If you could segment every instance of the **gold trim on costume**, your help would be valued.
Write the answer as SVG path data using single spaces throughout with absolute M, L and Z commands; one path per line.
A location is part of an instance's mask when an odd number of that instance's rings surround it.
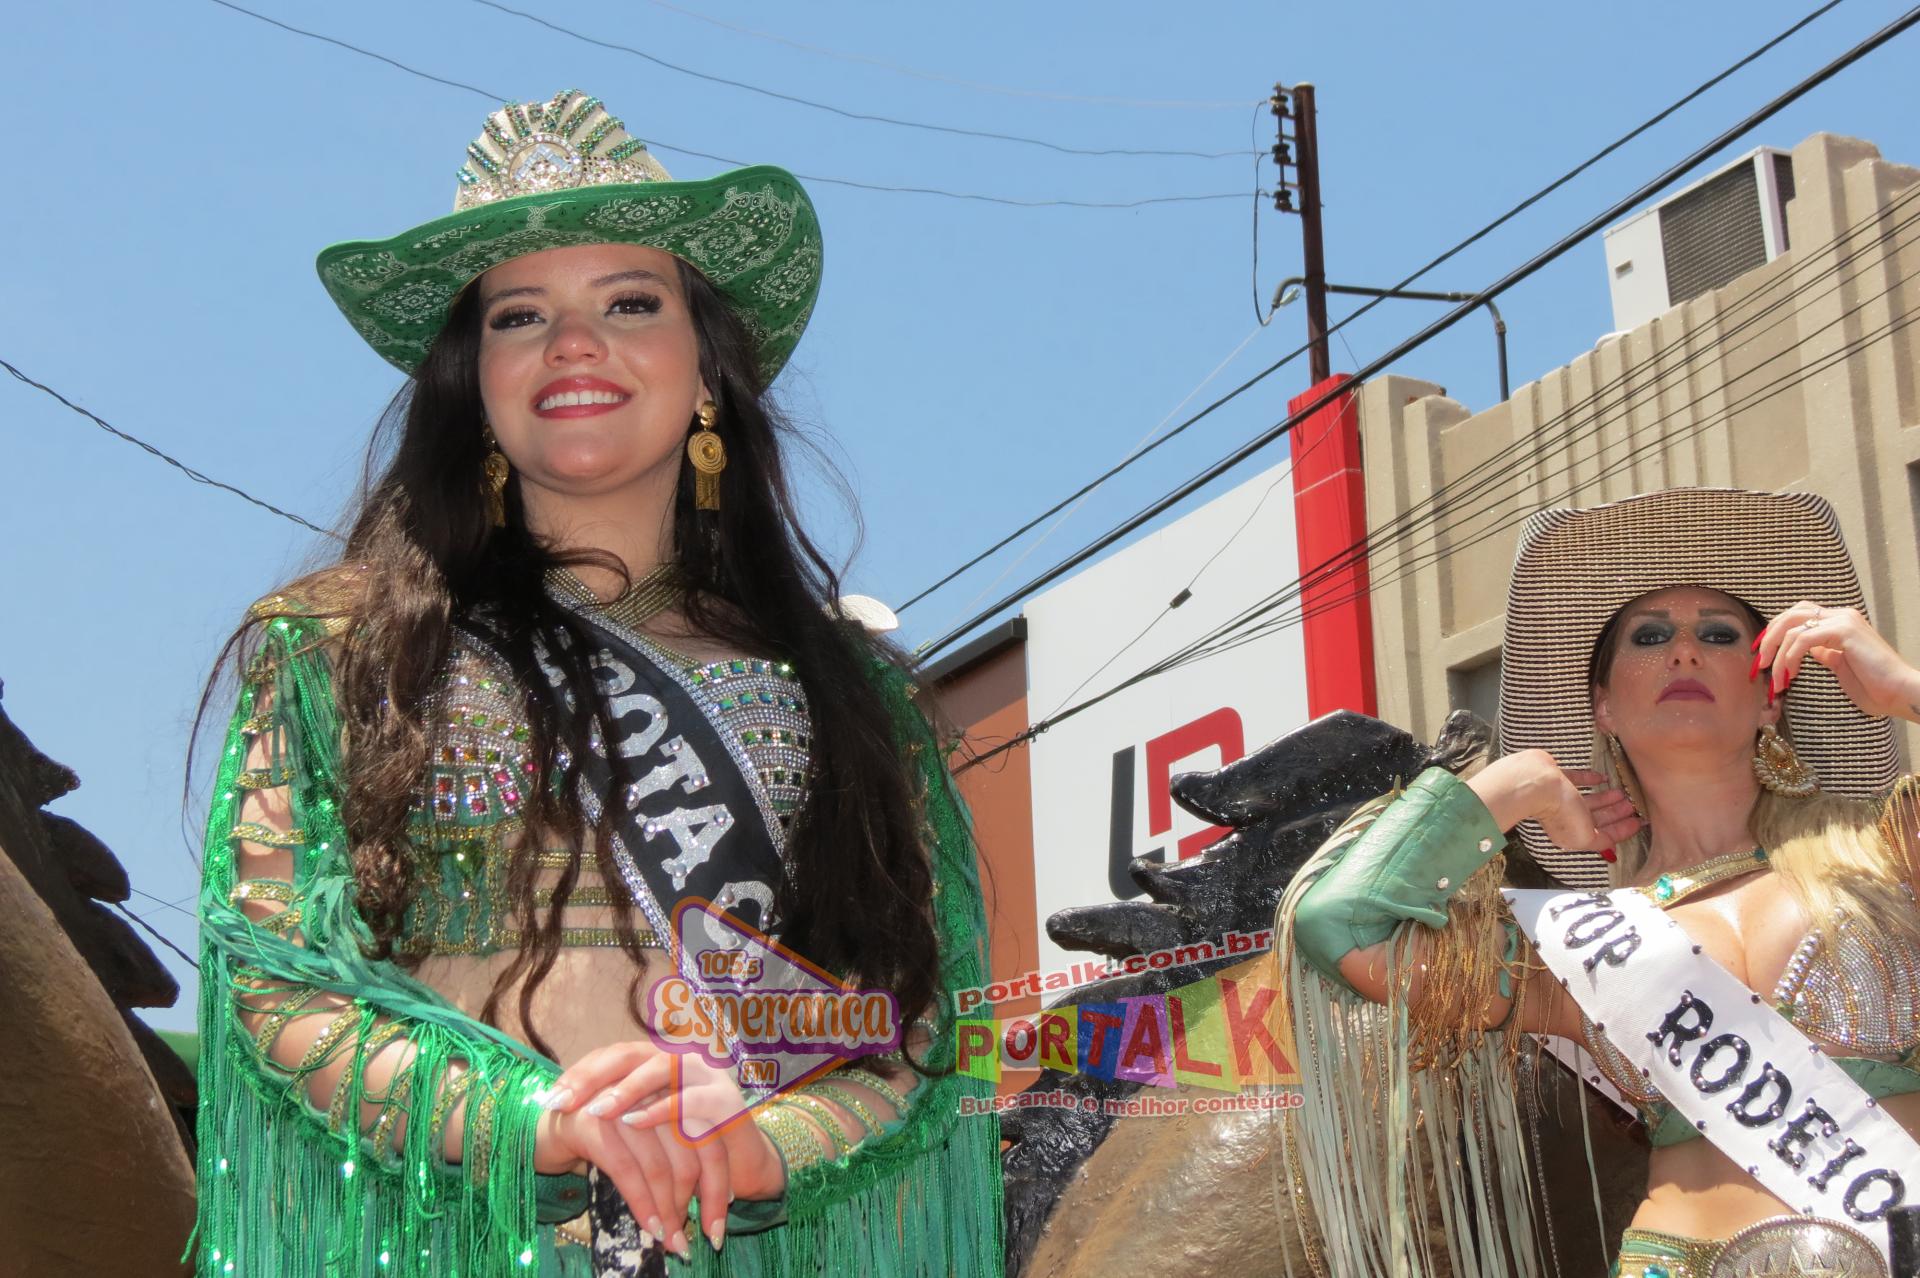
M 1656 1231 L 1629 1228 L 1623 1231 L 1617 1278 L 1708 1278 L 1713 1264 L 1725 1246 L 1721 1240 L 1705 1240 Z

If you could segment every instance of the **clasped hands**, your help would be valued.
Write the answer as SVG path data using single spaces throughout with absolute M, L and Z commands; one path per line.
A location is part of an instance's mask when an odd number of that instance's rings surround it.
M 536 1136 L 535 1170 L 543 1174 L 566 1173 L 589 1163 L 614 1183 L 638 1223 L 684 1259 L 690 1255 L 687 1229 L 691 1199 L 698 1197 L 706 1240 L 716 1251 L 722 1246 L 728 1205 L 736 1198 L 773 1199 L 785 1191 L 785 1167 L 771 1142 L 745 1113 L 749 1105 L 729 1073 L 698 1054 L 670 1053 L 650 1041 L 629 1041 L 595 1049 L 565 1070 L 549 1091 Z M 724 1122 L 720 1132 L 693 1144 L 679 1129 L 704 1131 Z

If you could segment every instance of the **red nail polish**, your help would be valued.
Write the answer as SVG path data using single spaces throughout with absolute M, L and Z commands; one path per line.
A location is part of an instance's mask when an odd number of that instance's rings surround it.
M 1598 855 L 1604 860 L 1610 863 L 1617 863 L 1617 855 L 1614 848 L 1610 846 L 1599 850 Z
M 1757 653 L 1764 637 L 1764 632 L 1756 637 L 1749 650 Z
M 1757 677 L 1760 667 L 1760 657 L 1756 655 L 1750 668 L 1750 673 L 1749 678 L 1750 682 L 1754 681 Z

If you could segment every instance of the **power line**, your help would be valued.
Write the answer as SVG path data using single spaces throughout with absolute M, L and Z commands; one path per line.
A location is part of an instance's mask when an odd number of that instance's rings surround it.
M 1488 299 L 1498 296 L 1546 266 L 1761 123 L 1885 43 L 1920 22 L 1920 6 L 1903 14 L 1605 209 L 1435 321 L 1356 371 L 1351 381 L 1364 382 L 1468 316 Z M 1004 609 L 1066 573 L 1293 430 L 1301 422 L 1346 392 L 1345 384 L 1315 393 L 1301 408 L 1045 572 L 921 650 L 922 657 L 937 653 Z
M 113 436 L 135 445 L 180 471 L 193 481 L 231 493 L 260 508 L 316 533 L 338 539 L 338 534 L 256 497 L 233 485 L 210 477 L 178 460 L 151 444 L 119 429 L 92 412 L 76 404 L 54 389 L 30 377 L 5 359 L 0 359 L 0 367 L 20 381 L 50 396 L 72 411 L 88 419 Z
M 1300 605 L 1256 625 L 1257 618 L 1293 601 L 1299 601 L 1313 585 L 1326 581 L 1353 561 L 1347 553 L 1341 553 L 1244 610 L 1217 627 L 1100 695 L 1055 713 L 999 747 L 969 761 L 959 771 L 985 762 L 1006 748 L 1014 748 L 1062 720 L 1142 681 L 1234 649 L 1334 608 L 1338 608 L 1406 577 L 1409 572 L 1449 557 L 1518 525 L 1530 516 L 1530 509 L 1517 510 L 1497 493 L 1480 510 L 1452 511 L 1448 549 L 1431 549 L 1416 557 L 1404 552 L 1385 577 L 1377 576 L 1365 587 L 1340 596 Z M 1832 278 L 1832 285 L 1819 296 L 1831 296 L 1846 284 L 1840 274 L 1853 260 L 1854 250 L 1825 266 L 1746 319 L 1710 347 L 1691 348 L 1684 335 L 1632 368 L 1624 368 L 1609 388 L 1599 388 L 1580 403 L 1568 406 L 1559 418 L 1565 428 L 1550 433 L 1543 426 L 1531 436 L 1544 445 L 1562 445 L 1571 449 L 1578 440 L 1597 436 L 1606 420 L 1598 413 L 1583 420 L 1570 420 L 1583 407 L 1594 407 L 1613 386 L 1629 386 L 1635 374 L 1676 348 L 1683 352 L 1679 362 L 1662 370 L 1652 383 L 1637 389 L 1642 400 L 1662 395 L 1667 378 L 1689 374 L 1697 361 L 1705 361 L 1710 352 L 1719 351 L 1721 358 L 1772 333 L 1772 328 L 1763 328 L 1729 351 L 1721 351 L 1727 336 L 1741 333 L 1769 315 L 1788 313 L 1789 317 L 1814 297 L 1811 289 L 1823 278 Z M 1874 332 L 1868 332 L 1817 358 L 1815 364 L 1792 370 L 1703 418 L 1676 434 L 1660 434 L 1635 446 L 1610 462 L 1597 474 L 1582 474 L 1549 502 L 1569 499 L 1580 489 L 1631 466 L 1656 449 L 1664 449 L 1728 420 L 1846 361 L 1876 341 L 1881 342 L 1920 317 L 1907 317 L 1889 322 Z M 1803 349 L 1916 278 L 1920 278 L 1920 270 L 1894 280 L 1874 296 L 1862 297 L 1836 317 L 1750 368 L 1746 368 L 1723 385 L 1702 391 L 1683 405 L 1675 405 L 1643 426 L 1627 426 L 1630 443 L 1650 426 L 1656 426 L 1718 395 L 1726 395 L 1732 386 L 1767 365 Z M 1878 223 L 1906 202 L 1920 200 L 1920 187 L 1881 209 L 1875 209 L 1820 249 L 1809 250 L 1809 260 L 1850 240 L 1861 229 Z M 1408 520 L 1402 520 L 1402 529 L 1370 534 L 1353 548 L 1362 553 L 1379 550 L 1389 541 L 1402 541 L 1413 532 Z M 1557 470 L 1538 476 L 1542 482 L 1577 472 L 1581 466 L 1600 459 L 1598 450 L 1593 457 L 1573 457 Z M 1729 315 L 1791 278 L 1791 270 L 1771 280 L 1730 307 Z M 1462 538 L 1458 530 L 1485 512 L 1497 512 L 1501 517 L 1495 525 Z M 1494 465 L 1494 480 L 1510 477 L 1533 465 L 1525 460 Z M 1878 235 L 1881 241 L 1920 221 L 1918 212 Z M 1620 417 L 1627 413 L 1631 400 L 1623 395 L 1616 410 Z M 1437 525 L 1439 512 L 1420 522 Z M 1906 248 L 1896 243 L 1889 251 Z M 1479 487 L 1486 487 L 1488 480 L 1482 480 Z
M 1457 533 L 1460 525 L 1507 504 L 1497 499 L 1477 511 L 1451 512 L 1449 549 L 1434 549 L 1415 558 L 1404 552 L 1387 577 L 1375 576 L 1367 586 L 1340 597 L 1304 603 L 1257 625 L 1250 624 L 1261 615 L 1299 597 L 1343 567 L 1339 555 L 1118 686 L 1048 719 L 998 749 L 970 758 L 957 772 L 987 761 L 1075 713 L 1149 677 L 1231 650 L 1389 585 L 1420 567 L 1441 560 L 1502 533 L 1527 517 L 1529 511 L 1508 512 L 1497 523 L 1462 540 Z M 1824 372 L 1920 318 L 1897 319 L 1821 357 L 1814 365 L 1786 374 L 1675 434 L 1659 434 L 1611 460 L 1598 475 L 1582 474 L 1556 500 L 1571 498 L 1579 489 L 1631 466 L 1653 450 L 1668 448 Z M 1721 337 L 1712 350 L 1719 350 L 1728 338 L 1753 327 L 1766 316 L 1785 311 L 1790 315 L 1811 300 L 1813 287 L 1826 277 L 1833 283 L 1819 295 L 1828 297 L 1846 284 L 1840 276 L 1865 246 L 1846 251 L 1834 262 L 1821 264 L 1816 259 L 1920 197 L 1920 187 L 1883 208 L 1875 209 L 1819 249 L 1802 249 L 1806 262 L 1820 268 Z M 1778 352 L 1713 389 L 1702 392 L 1686 404 L 1673 407 L 1649 424 L 1629 425 L 1626 442 L 1631 442 L 1650 425 L 1655 426 L 1708 399 L 1726 394 L 1731 386 L 1769 363 L 1801 349 L 1871 305 L 1886 298 L 1920 274 L 1920 270 L 1892 282 L 1871 297 L 1862 298 L 1835 319 L 1798 338 L 1786 351 Z M 1676 348 L 1684 351 L 1679 362 L 1661 370 L 1651 384 L 1637 389 L 1642 398 L 1657 398 L 1668 378 L 1688 375 L 1694 362 L 1705 358 L 1709 351 L 1687 349 L 1687 341 L 1681 337 L 1633 367 L 1624 368 L 1611 386 L 1598 388 L 1581 404 L 1569 405 L 1559 419 L 1566 425 L 1583 406 L 1598 405 L 1612 387 L 1629 385 L 1637 373 Z M 1605 420 L 1598 413 L 1552 434 L 1541 428 L 1531 438 L 1570 447 L 1581 437 L 1597 436 Z M 1791 270 L 1767 282 L 1729 307 L 1723 320 L 1798 274 L 1802 263 L 1796 262 Z M 1371 533 L 1357 547 L 1360 551 L 1411 535 L 1410 520 L 1402 518 L 1399 532 Z M 1603 455 L 1597 448 L 1592 458 L 1573 457 L 1557 470 L 1537 477 L 1541 481 L 1573 473 Z M 1883 230 L 1875 239 L 1883 243 L 1920 220 L 1918 212 Z M 1494 467 L 1496 479 L 1517 473 L 1532 464 L 1524 460 Z M 1732 353 L 1773 331 L 1770 325 L 1723 355 Z M 1617 407 L 1620 416 L 1629 413 L 1629 400 L 1623 396 Z M 1886 249 L 1890 254 L 1907 246 L 1895 243 Z
M 161 898 L 154 894 L 129 885 L 129 891 L 156 903 L 151 909 L 143 911 L 138 917 L 146 917 L 164 908 L 173 910 L 197 921 L 199 915 L 184 908 L 185 902 L 197 899 L 199 894 L 197 891 L 170 901 Z
M 1920 313 L 1899 317 L 1820 357 L 1815 362 L 1757 389 L 1750 396 L 1676 433 L 1638 444 L 1622 457 L 1610 461 L 1594 475 L 1583 475 L 1549 497 L 1549 503 L 1569 499 L 1579 490 L 1631 466 L 1650 452 L 1690 438 L 1841 364 L 1871 346 L 1920 321 Z M 1362 592 L 1356 592 L 1302 606 L 1235 634 L 1218 636 L 1202 649 L 1181 655 L 1164 668 L 1173 668 L 1213 656 L 1358 599 Z M 1417 569 L 1438 562 L 1500 534 L 1525 521 L 1531 510 L 1504 513 L 1496 522 L 1440 550 L 1433 548 L 1416 559 L 1403 559 L 1385 579 L 1368 587 L 1368 591 L 1396 582 Z M 1564 476 L 1600 456 L 1574 458 L 1542 479 Z M 1851 318 L 1859 307 L 1848 310 L 1842 319 Z M 1916 277 L 1908 275 L 1901 280 L 1902 284 Z
M 1072 500 L 1049 527 L 1032 540 L 1014 557 L 997 574 L 956 612 L 963 617 L 1028 558 L 1051 538 L 1077 510 L 1084 497 L 1084 492 L 1079 500 Z M 1152 428 L 1135 443 L 1123 462 L 1147 447 L 1178 413 L 1241 355 L 1260 331 L 1256 326 L 1191 390 Z
M 1150 99 L 1080 95 L 1051 91 L 1023 89 L 976 81 L 904 66 L 876 58 L 816 46 L 711 16 L 662 0 L 648 0 L 656 6 L 711 25 L 820 56 L 871 66 L 912 77 L 978 91 L 1016 97 L 1096 105 L 1164 109 L 1209 110 L 1238 108 L 1248 104 L 1241 101 L 1205 101 Z
M 759 86 L 748 82 L 697 70 L 627 45 L 590 36 L 571 28 L 493 0 L 471 0 L 476 3 L 525 20 L 584 43 L 638 57 L 650 63 L 690 77 L 825 112 L 851 120 L 1038 147 L 1064 154 L 1097 157 L 1172 157 L 1205 159 L 1240 158 L 1241 151 L 1208 152 L 1175 149 L 1081 148 L 1029 136 L 909 120 L 883 115 L 856 111 Z
M 1613 407 L 1615 417 L 1630 412 L 1633 394 L 1649 400 L 1665 393 L 1668 379 L 1684 379 L 1712 353 L 1722 360 L 1774 332 L 1778 325 L 1759 327 L 1761 321 L 1782 312 L 1791 317 L 1796 310 L 1845 286 L 1841 273 L 1865 247 L 1850 251 L 1834 262 L 1821 265 L 1814 260 L 1906 204 L 1920 199 L 1919 187 L 1884 208 L 1877 209 L 1818 249 L 1803 249 L 1804 259 L 1721 312 L 1723 323 L 1785 282 L 1793 285 L 1719 337 L 1712 346 L 1695 348 L 1685 333 L 1562 410 L 1554 422 L 1540 424 L 1529 438 L 1536 447 L 1567 447 L 1599 434 L 1609 419 L 1604 402 L 1612 391 L 1631 387 Z M 1448 516 L 1450 532 L 1508 503 L 1498 491 L 1479 509 L 1460 510 L 1462 503 L 1535 464 L 1508 452 L 1489 458 L 1341 552 L 1245 609 L 1213 632 L 1216 636 L 1247 627 L 1254 619 L 1296 598 L 1364 558 L 1376 567 L 1380 551 L 1391 543 L 1403 557 L 1393 568 L 1402 577 L 1407 557 L 1402 545 L 1421 528 L 1437 527 L 1442 515 Z M 1770 362 L 1794 351 L 1906 283 L 1906 276 L 1853 306 L 1845 314 L 1715 387 L 1674 406 L 1646 425 L 1656 426 L 1718 395 Z M 1643 385 L 1636 380 L 1641 373 L 1678 349 L 1682 355 Z M 1918 211 L 1875 237 L 1885 241 L 1920 221 Z M 1821 266 L 1808 279 L 1792 282 L 1803 263 Z M 1641 445 L 1626 455 L 1629 461 L 1645 453 L 1652 445 Z M 1732 348 L 1727 342 L 1751 329 L 1757 330 Z M 1722 412 L 1728 417 L 1755 401 L 1751 399 Z M 1833 285 L 1816 295 L 1812 290 L 1825 278 Z M 1370 591 L 1399 578 L 1376 578 Z M 1629 442 L 1647 426 L 1629 426 Z M 1578 461 L 1539 478 L 1567 473 Z M 1711 416 L 1688 435 L 1715 422 Z M 1672 437 L 1662 435 L 1654 443 L 1670 442 Z M 1908 246 L 1890 245 L 1891 252 Z M 1591 407 L 1592 415 L 1577 416 Z
M 1026 743 L 1056 725 L 1140 683 L 1175 669 L 1222 653 L 1335 608 L 1345 606 L 1363 595 L 1358 589 L 1348 595 L 1317 602 L 1234 634 L 1222 635 L 1220 629 L 1086 700 L 1070 705 L 990 749 L 970 756 L 954 773 L 967 771 Z M 1846 344 L 1809 365 L 1764 387 L 1755 395 L 1672 437 L 1662 436 L 1653 443 L 1661 448 L 1702 431 L 1824 372 L 1920 320 L 1920 312 L 1894 318 L 1878 330 Z M 1532 511 L 1522 511 L 1446 550 L 1437 552 L 1429 562 L 1445 559 L 1523 522 Z M 1625 458 L 1614 461 L 1597 476 L 1583 476 L 1551 500 L 1565 500 L 1580 489 L 1630 464 L 1638 454 L 1655 445 L 1643 445 Z M 1391 577 L 1366 587 L 1367 594 L 1399 578 Z M 1577 462 L 1570 462 L 1559 474 L 1573 469 Z M 1860 308 L 1849 309 L 1845 319 Z
M 1159 196 L 1117 201 L 1093 201 L 1062 199 L 1032 200 L 928 187 L 892 185 L 796 172 L 795 176 L 807 182 L 885 193 L 919 195 L 1024 208 L 1065 207 L 1092 209 L 1130 209 L 1162 204 L 1191 203 L 1242 199 L 1244 192 Z M 374 60 L 421 79 L 474 94 L 496 105 L 510 100 L 506 97 L 467 83 L 438 76 L 392 58 L 332 36 L 297 27 L 226 0 L 208 0 L 214 4 L 304 38 L 313 39 Z M 734 167 L 746 167 L 746 161 L 650 139 L 649 148 L 704 159 Z
M 1842 0 L 1830 0 L 1816 9 L 1500 215 L 1420 267 L 1386 292 L 1403 290 L 1494 231 L 1747 66 L 1837 6 Z M 1205 417 L 1311 349 L 1310 342 L 1296 348 L 1135 455 L 1128 458 L 1009 533 L 894 609 L 898 614 L 993 555 L 1071 503 L 1075 502 Z M 1370 300 L 1329 328 L 1328 335 L 1339 332 L 1386 300 L 1382 297 Z M 1256 268 L 1258 200 L 1255 204 Z
M 1294 467 L 1291 462 L 1282 466 L 1241 523 L 1189 577 L 1184 585 L 1163 608 L 1156 612 L 1148 624 L 1097 668 L 1088 674 L 1062 701 L 1062 707 L 1080 693 L 1085 687 L 1139 643 L 1168 615 L 1191 599 L 1200 580 L 1212 566 L 1252 524 L 1274 489 L 1291 479 Z
M 1731 304 L 1718 317 L 1723 327 L 1748 306 L 1757 306 L 1779 287 L 1792 285 L 1720 334 L 1711 347 L 1691 348 L 1689 334 L 1675 339 L 1636 364 L 1624 365 L 1616 377 L 1563 408 L 1555 422 L 1540 424 L 1530 437 L 1537 447 L 1566 446 L 1598 434 L 1606 423 L 1607 397 L 1617 390 L 1623 392 L 1613 410 L 1619 415 L 1629 411 L 1633 393 L 1645 397 L 1666 393 L 1668 381 L 1687 378 L 1711 351 L 1724 358 L 1775 332 L 1777 325 L 1759 326 L 1771 316 L 1787 314 L 1844 286 L 1840 275 L 1868 245 L 1847 249 L 1834 262 L 1822 263 L 1817 259 L 1910 204 L 1920 202 L 1920 186 L 1868 214 L 1824 245 L 1806 249 L 1792 267 Z M 1381 547 L 1406 540 L 1421 528 L 1437 526 L 1443 514 L 1456 527 L 1506 503 L 1495 486 L 1534 463 L 1501 452 L 1477 464 L 1299 579 L 1246 609 L 1227 626 L 1252 618 L 1365 559 L 1372 561 Z M 1777 352 L 1713 389 L 1702 392 L 1654 419 L 1656 425 L 1714 396 L 1781 356 Z M 1886 241 L 1920 222 L 1920 210 L 1881 230 L 1875 241 Z M 1905 282 L 1904 277 L 1860 302 L 1860 307 L 1885 297 Z M 1461 512 L 1461 505 L 1490 492 L 1487 505 Z M 1808 279 L 1795 280 L 1803 264 L 1819 267 Z M 1637 379 L 1650 368 L 1656 369 L 1652 380 L 1642 385 Z M 1677 349 L 1680 359 L 1661 367 L 1662 360 Z M 1833 285 L 1815 296 L 1813 288 L 1826 279 Z M 1726 344 L 1751 330 L 1756 330 L 1732 347 Z M 1904 249 L 1916 240 L 1890 246 L 1889 251 Z M 1644 428 L 1629 427 L 1629 440 Z M 1575 415 L 1593 409 L 1584 419 Z M 1802 337 L 1789 351 L 1806 342 Z
M 127 910 L 124 904 L 114 903 L 115 908 L 126 917 L 136 924 L 177 955 L 198 973 L 199 965 L 185 950 L 157 930 L 148 920 Z

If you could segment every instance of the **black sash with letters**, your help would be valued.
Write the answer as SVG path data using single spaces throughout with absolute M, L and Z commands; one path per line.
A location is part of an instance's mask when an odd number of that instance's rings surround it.
M 604 707 L 613 732 L 608 741 L 594 724 L 589 731 L 590 754 L 582 761 L 577 796 L 590 827 L 610 808 L 613 859 L 634 900 L 679 965 L 681 947 L 671 943 L 676 905 L 697 897 L 761 933 L 776 933 L 772 896 L 784 872 L 784 833 L 758 776 L 734 732 L 726 725 L 713 694 L 658 645 L 570 598 L 554 594 L 591 638 L 592 694 Z M 568 713 L 581 714 L 585 707 L 566 671 L 537 649 L 536 655 L 556 703 Z M 484 621 L 475 620 L 473 627 L 490 640 Z M 694 972 L 681 972 L 698 986 L 703 984 Z

